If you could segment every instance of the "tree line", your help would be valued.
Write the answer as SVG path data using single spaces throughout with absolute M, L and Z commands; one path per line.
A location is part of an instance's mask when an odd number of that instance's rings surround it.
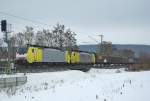
M 47 29 L 45 29 L 35 32 L 33 27 L 26 26 L 24 31 L 16 33 L 12 36 L 11 36 L 10 40 L 11 46 L 20 47 L 21 47 L 27 44 L 31 44 L 43 46 L 53 47 L 57 47 L 61 49 L 61 48 L 74 49 L 78 49 L 76 42 L 76 37 L 75 39 L 76 33 L 71 30 L 70 28 L 66 28 L 65 25 L 57 24 L 56 23 L 56 27 L 55 25 L 51 30 Z M 3 41 L 4 40 L 0 39 L 0 46 L 2 46 Z
M 150 70 L 150 53 L 145 52 L 141 52 L 140 51 L 139 56 L 137 60 L 137 64 L 136 64 L 131 68 L 129 69 L 134 70 Z

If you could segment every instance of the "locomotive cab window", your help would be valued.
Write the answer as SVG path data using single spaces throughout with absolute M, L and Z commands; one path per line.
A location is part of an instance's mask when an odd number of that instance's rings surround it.
M 34 49 L 32 49 L 32 53 L 34 53 Z
M 27 53 L 28 47 L 19 47 L 17 51 L 17 53 L 21 55 L 22 54 L 26 54 Z

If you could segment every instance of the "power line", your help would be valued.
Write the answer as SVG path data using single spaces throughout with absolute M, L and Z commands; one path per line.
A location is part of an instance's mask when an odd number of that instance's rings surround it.
M 39 24 L 47 26 L 52 26 L 45 23 L 33 20 L 22 17 L 11 14 L 4 12 L 0 11 L 0 15 L 1 14 L 13 17 L 19 19 L 24 20 L 30 22 Z
M 27 26 L 29 26 L 21 23 L 19 23 L 11 19 L 8 20 L 13 23 L 17 23 L 18 24 L 11 27 L 19 29 L 23 29 Z M 35 29 L 38 28 L 45 29 L 44 26 L 36 25 L 31 25 L 33 26 L 29 25 Z
M 94 41 L 99 44 L 99 41 L 98 41 L 94 38 L 90 36 L 87 36 Z

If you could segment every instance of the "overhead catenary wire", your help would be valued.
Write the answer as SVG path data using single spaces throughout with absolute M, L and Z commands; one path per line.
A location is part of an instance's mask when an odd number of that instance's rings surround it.
M 98 41 L 92 37 L 88 35 L 88 37 L 94 41 L 99 44 L 99 41 Z
M 41 22 L 34 20 L 29 19 L 24 17 L 17 16 L 13 14 L 8 13 L 0 11 L 0 15 L 1 14 L 9 16 L 19 19 L 30 22 L 42 25 L 51 27 L 51 25 Z

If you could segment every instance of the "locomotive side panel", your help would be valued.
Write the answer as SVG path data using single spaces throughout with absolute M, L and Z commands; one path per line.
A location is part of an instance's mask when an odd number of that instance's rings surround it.
M 61 50 L 51 49 L 46 48 L 44 49 L 43 50 L 43 57 L 42 62 L 55 62 L 53 63 L 61 62 L 65 62 L 65 52 L 59 51 Z
M 79 63 L 92 63 L 92 58 L 91 54 L 82 52 L 80 52 L 79 58 L 80 56 Z

